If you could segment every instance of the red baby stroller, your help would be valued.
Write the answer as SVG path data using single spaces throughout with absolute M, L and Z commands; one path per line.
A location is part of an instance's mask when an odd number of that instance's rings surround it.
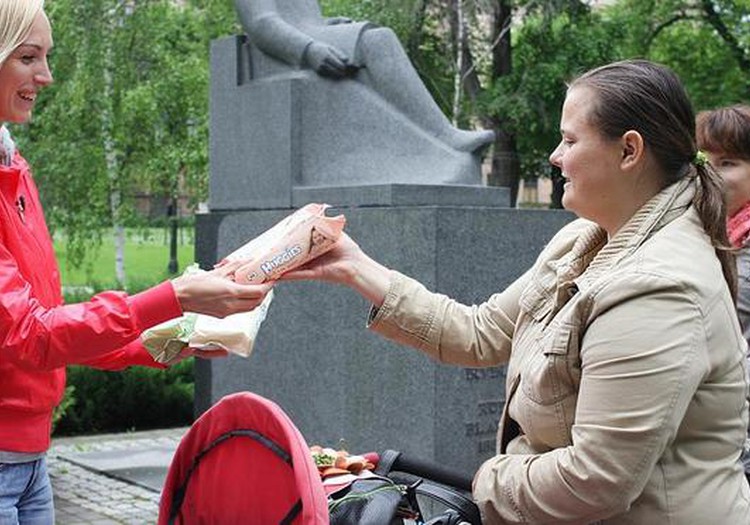
M 313 525 L 328 524 L 327 498 L 307 444 L 296 427 L 279 406 L 263 397 L 247 392 L 225 396 L 195 422 L 179 444 L 169 468 L 160 504 L 158 525 L 176 524 Z
M 481 525 L 478 510 L 469 497 L 471 479 L 432 465 L 407 459 L 397 452 L 387 450 L 379 456 L 373 477 L 355 481 L 329 498 L 305 439 L 283 410 L 269 399 L 247 392 L 225 396 L 195 422 L 179 444 L 169 469 L 162 494 L 158 525 L 227 524 L 266 525 L 344 525 L 386 525 L 408 523 L 396 516 L 405 506 L 413 514 L 411 523 L 437 525 Z M 427 500 L 438 509 L 433 518 L 425 519 L 418 499 Z M 329 518 L 329 502 L 332 510 Z

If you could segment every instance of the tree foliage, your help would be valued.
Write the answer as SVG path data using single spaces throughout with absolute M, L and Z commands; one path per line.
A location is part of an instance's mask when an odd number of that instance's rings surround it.
M 231 3 L 212 0 L 196 1 L 180 4 L 166 0 L 54 0 L 46 8 L 53 27 L 55 50 L 51 63 L 56 83 L 40 95 L 37 113 L 30 125 L 15 132 L 38 178 L 50 226 L 65 233 L 72 262 L 81 262 L 86 252 L 117 219 L 126 225 L 133 221 L 134 197 L 139 191 L 168 197 L 180 188 L 195 201 L 206 199 L 207 190 L 208 55 L 211 38 L 238 31 Z M 121 196 L 115 210 L 111 205 L 113 194 Z
M 549 166 L 547 158 L 559 139 L 559 122 L 562 104 L 564 100 L 566 82 L 579 73 L 612 60 L 618 56 L 619 27 L 608 23 L 596 12 L 581 8 L 558 13 L 542 10 L 528 13 L 515 31 L 513 42 L 513 67 L 510 74 L 496 80 L 485 98 L 485 111 L 498 117 L 518 139 L 518 150 L 522 173 L 535 175 L 548 173 Z
M 673 68 L 685 82 L 694 104 L 698 108 L 709 108 L 750 99 L 750 0 L 720 0 L 716 1 L 698 0 L 687 1 L 677 0 L 622 0 L 605 11 L 612 22 L 624 28 L 621 54 L 625 57 L 645 57 L 665 64 Z
M 581 0 L 319 0 L 324 14 L 372 21 L 395 30 L 428 88 L 444 111 L 462 127 L 479 125 L 496 129 L 501 140 L 495 144 L 495 182 L 512 186 L 519 175 L 534 177 L 548 173 L 547 156 L 559 138 L 558 123 L 566 82 L 581 71 L 616 59 L 644 57 L 669 65 L 683 78 L 697 109 L 750 100 L 750 0 L 622 0 L 596 8 Z M 51 226 L 67 233 L 68 251 L 80 260 L 102 229 L 113 224 L 114 214 L 126 222 L 132 217 L 134 192 L 147 191 L 167 197 L 182 187 L 195 202 L 206 198 L 208 174 L 208 94 L 210 40 L 241 31 L 231 0 L 53 0 L 47 6 L 57 44 L 51 67 L 57 83 L 41 93 L 33 123 L 13 130 L 20 146 L 34 167 Z M 110 206 L 113 191 L 123 196 L 116 212 Z M 109 127 L 103 126 L 102 115 L 112 114 Z M 108 143 L 116 162 L 107 162 Z M 110 73 L 111 93 L 104 90 Z

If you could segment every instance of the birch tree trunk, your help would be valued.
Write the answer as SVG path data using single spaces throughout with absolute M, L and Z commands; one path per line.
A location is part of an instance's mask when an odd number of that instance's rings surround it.
M 114 84 L 113 72 L 115 71 L 113 42 L 115 30 L 121 25 L 120 16 L 120 5 L 116 4 L 108 13 L 108 18 L 105 24 L 108 30 L 104 36 L 103 77 L 103 98 L 104 102 L 101 117 L 102 136 L 106 167 L 110 190 L 110 208 L 112 221 L 115 250 L 115 275 L 118 282 L 122 287 L 126 287 L 125 260 L 125 232 L 121 216 L 121 192 L 118 179 L 119 167 L 115 146 L 114 129 L 114 111 L 113 106 Z

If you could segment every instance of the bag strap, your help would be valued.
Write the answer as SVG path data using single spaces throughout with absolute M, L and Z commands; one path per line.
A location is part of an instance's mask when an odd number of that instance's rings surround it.
M 401 452 L 393 450 L 385 450 L 379 456 L 379 460 L 375 472 L 382 476 L 387 476 L 393 472 L 402 472 L 422 480 L 422 482 L 414 485 L 416 494 L 425 496 L 438 501 L 449 508 L 456 510 L 463 519 L 473 524 L 481 524 L 479 509 L 472 499 L 463 493 L 471 491 L 471 478 L 462 474 L 445 468 L 436 464 L 403 456 Z
M 302 509 L 302 502 L 300 498 L 293 506 L 285 517 L 281 520 L 279 525 L 291 525 L 294 519 L 298 516 Z
M 386 450 L 381 454 L 376 472 L 388 475 L 394 471 L 408 473 L 444 485 L 462 490 L 468 492 L 472 492 L 472 483 L 473 477 L 454 469 L 447 468 L 437 463 L 405 455 L 400 452 L 391 450 Z
M 401 454 L 402 453 L 394 450 L 386 450 L 379 454 L 379 459 L 377 465 L 374 472 L 382 476 L 387 476 L 393 469 L 396 462 Z
M 264 435 L 254 430 L 248 429 L 235 429 L 222 434 L 212 441 L 197 454 L 193 460 L 182 483 L 175 489 L 171 503 L 169 517 L 168 521 L 169 525 L 174 525 L 185 498 L 189 482 L 193 473 L 203 458 L 220 444 L 234 437 L 247 437 L 261 444 L 270 450 L 291 467 L 292 467 L 292 460 L 291 455 L 276 442 Z M 292 521 L 300 512 L 302 508 L 302 502 L 300 498 L 290 510 L 280 523 L 280 525 L 289 525 Z
M 481 524 L 481 517 L 477 506 L 474 501 L 457 491 L 426 480 L 415 488 L 418 495 L 422 495 L 438 501 L 447 507 L 456 511 L 464 520 L 477 525 Z

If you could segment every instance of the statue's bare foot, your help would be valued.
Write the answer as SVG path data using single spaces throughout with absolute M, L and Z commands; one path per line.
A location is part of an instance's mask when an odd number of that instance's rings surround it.
M 493 142 L 495 138 L 495 133 L 491 130 L 478 130 L 474 131 L 464 130 L 454 128 L 450 134 L 443 139 L 445 143 L 457 150 L 467 152 L 474 152 L 479 153 Z

